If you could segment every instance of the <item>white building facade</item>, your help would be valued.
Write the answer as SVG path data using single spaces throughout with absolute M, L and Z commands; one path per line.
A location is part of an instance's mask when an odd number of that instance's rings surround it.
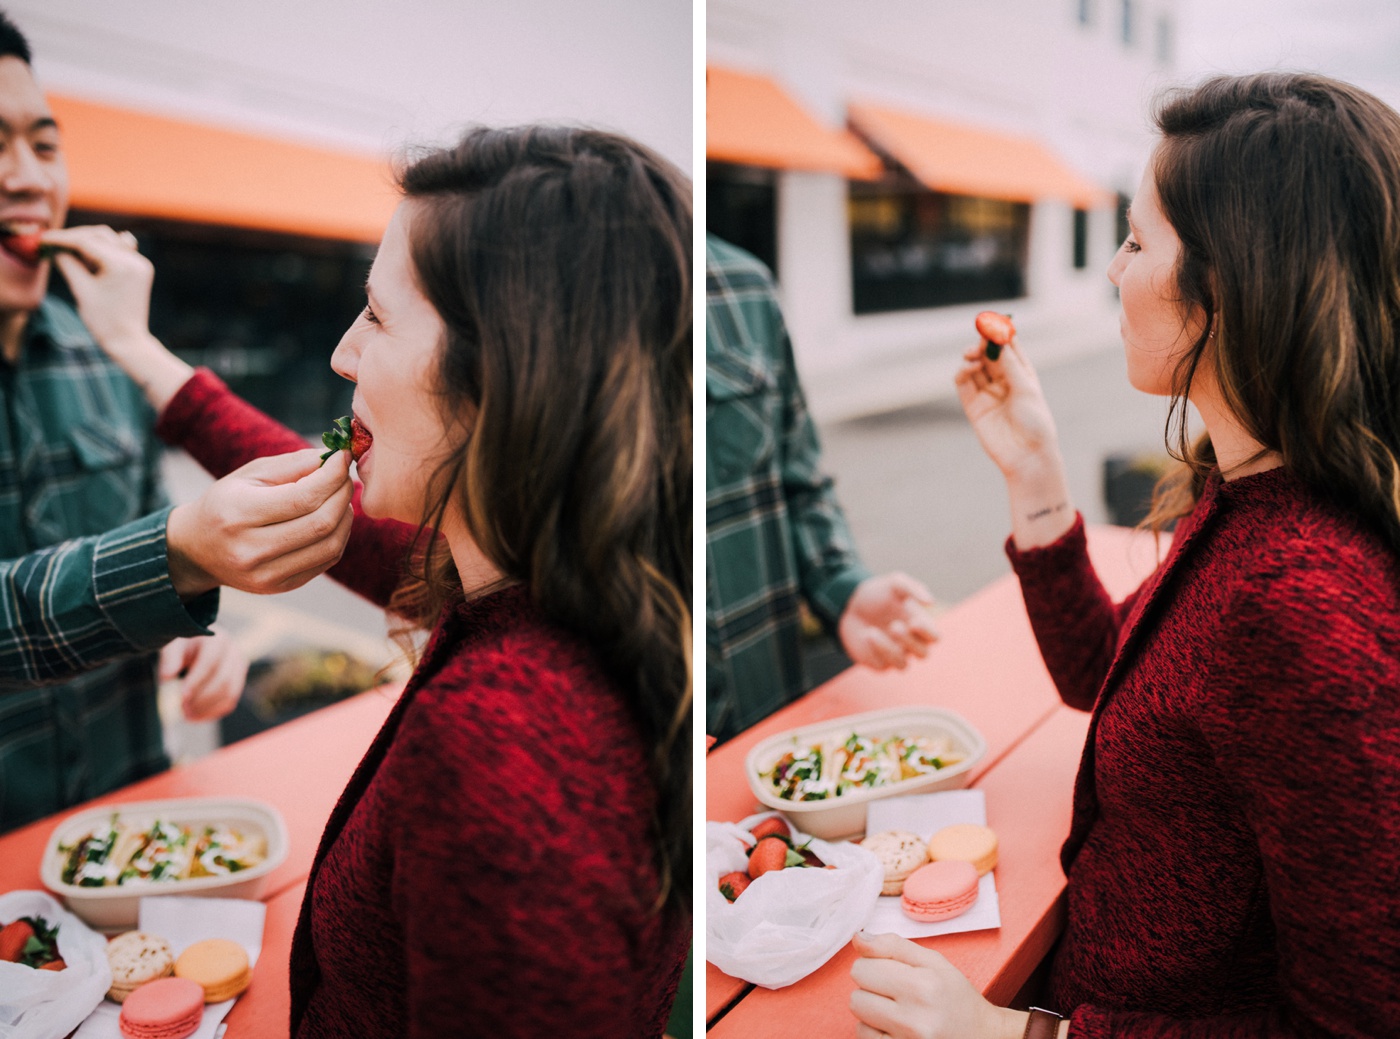
M 1013 312 L 1024 345 L 1053 355 L 1098 348 L 1116 340 L 1116 299 L 1103 274 L 1116 248 L 1122 201 L 1134 193 L 1151 146 L 1150 107 L 1155 91 L 1173 82 L 1176 0 L 877 0 L 708 0 L 707 61 L 710 68 L 766 76 L 827 129 L 850 128 L 886 160 L 884 184 L 903 184 L 928 196 L 902 202 L 907 225 L 910 206 L 964 213 L 969 226 L 1001 225 L 1001 251 L 1016 258 L 1011 277 L 885 292 L 865 276 L 899 252 L 870 248 L 863 231 L 894 203 L 839 172 L 794 168 L 749 169 L 742 163 L 711 161 L 710 227 L 723 222 L 725 178 L 767 180 L 773 196 L 771 253 L 811 406 L 819 418 L 830 419 L 909 404 L 946 391 L 960 354 L 975 340 L 971 317 L 984 308 Z M 1075 201 L 1049 188 L 1028 199 L 997 187 L 985 161 L 987 186 L 928 192 L 909 152 L 874 134 L 868 108 L 981 132 L 988 142 L 1033 142 L 1099 194 Z M 977 250 L 994 239 L 984 236 L 942 241 L 941 278 L 948 281 L 950 265 L 977 266 Z M 919 247 L 906 244 L 903 252 L 917 262 Z

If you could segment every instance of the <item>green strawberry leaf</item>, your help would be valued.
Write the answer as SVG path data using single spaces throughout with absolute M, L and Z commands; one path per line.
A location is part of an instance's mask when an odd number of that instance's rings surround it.
M 322 444 L 329 449 L 320 456 L 321 465 L 338 451 L 351 449 L 352 439 L 351 429 L 352 417 L 348 415 L 334 421 L 332 430 L 322 434 Z
M 785 859 L 784 868 L 790 867 L 805 866 L 807 865 L 805 858 L 800 854 L 794 851 L 789 847 L 785 853 Z

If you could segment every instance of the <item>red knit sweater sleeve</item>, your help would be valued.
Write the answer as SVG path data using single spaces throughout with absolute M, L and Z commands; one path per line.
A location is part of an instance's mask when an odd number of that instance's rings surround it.
M 403 928 L 407 983 L 405 1037 L 419 1039 L 468 1034 L 511 1039 L 607 1039 L 658 1034 L 657 999 L 638 988 L 638 980 L 664 969 L 640 934 L 647 932 L 650 851 L 645 839 L 646 802 L 633 794 L 642 784 L 646 762 L 629 748 L 632 738 L 593 717 L 559 718 L 553 707 L 568 700 L 569 675 L 542 667 L 525 654 L 479 657 L 466 674 L 445 675 L 419 693 L 380 777 L 395 776 L 393 853 L 392 909 Z M 477 690 L 470 697 L 450 692 L 452 685 Z M 459 806 L 444 814 L 442 804 Z
M 1280 1002 L 1260 1013 L 1186 1020 L 1082 1006 L 1073 1016 L 1071 1036 L 1212 1039 L 1348 1037 L 1373 1039 L 1396 1034 L 1400 989 L 1400 826 L 1394 807 L 1400 803 L 1400 684 L 1395 651 L 1400 623 L 1377 604 L 1394 600 L 1379 584 L 1391 578 L 1362 557 L 1318 558 L 1302 569 L 1295 551 L 1265 585 L 1246 585 L 1234 599 L 1214 659 L 1204 665 L 1217 677 L 1213 708 L 1200 721 L 1223 776 L 1245 811 L 1260 848 L 1266 890 L 1259 893 L 1270 909 L 1277 937 Z
M 303 438 L 235 395 L 221 380 L 208 369 L 201 368 L 180 388 L 159 417 L 155 432 L 165 443 L 184 449 L 217 479 L 260 457 L 303 450 L 310 446 Z M 402 577 L 403 566 L 415 529 L 396 521 L 372 520 L 360 511 L 361 486 L 356 482 L 352 500 L 355 518 L 351 536 L 340 561 L 327 572 L 342 584 L 380 606 L 385 607 Z
M 1136 591 L 1122 604 L 1114 605 L 1089 561 L 1083 516 L 1077 516 L 1074 525 L 1058 540 L 1050 545 L 1022 551 L 1008 537 L 1005 550 L 1019 579 L 1032 628 L 1047 667 L 1065 704 L 1078 709 L 1090 710 L 1114 658 L 1122 625 L 1137 597 Z

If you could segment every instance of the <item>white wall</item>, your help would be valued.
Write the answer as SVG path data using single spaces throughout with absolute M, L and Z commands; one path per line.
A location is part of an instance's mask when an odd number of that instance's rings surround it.
M 867 101 L 1041 139 L 1066 162 L 1108 188 L 1133 193 L 1150 147 L 1148 108 L 1152 93 L 1173 81 L 1172 65 L 1157 61 L 1154 32 L 1160 14 L 1175 19 L 1176 0 L 1136 0 L 1138 35 L 1132 47 L 1120 41 L 1121 0 L 1094 0 L 1095 18 L 1087 27 L 1078 24 L 1078 0 L 869 0 L 707 0 L 707 61 L 771 75 L 830 126 L 844 126 L 847 102 Z M 1042 202 L 1033 207 L 1027 299 L 856 317 L 850 307 L 850 261 L 842 179 L 834 175 L 786 174 L 779 178 L 779 264 L 784 306 L 813 410 L 822 419 L 896 406 L 943 392 L 971 338 L 971 317 L 989 305 L 1014 312 L 1025 341 L 1038 335 L 1043 351 L 1065 355 L 1114 343 L 1116 303 L 1103 273 L 1114 250 L 1112 211 L 1092 214 L 1087 267 L 1073 270 L 1071 212 L 1064 203 Z
M 32 42 L 37 77 L 50 89 L 297 139 L 384 153 L 406 144 L 440 142 L 467 122 L 508 123 L 550 119 L 593 124 L 627 133 L 659 150 L 689 174 L 693 166 L 692 100 L 693 10 L 690 0 L 398 0 L 5 0 L 4 9 Z

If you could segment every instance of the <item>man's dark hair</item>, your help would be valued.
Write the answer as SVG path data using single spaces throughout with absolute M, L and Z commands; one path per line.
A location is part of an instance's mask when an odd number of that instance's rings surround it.
M 3 11 L 0 11 L 0 58 L 14 56 L 28 64 L 32 63 L 31 52 L 27 39 Z

